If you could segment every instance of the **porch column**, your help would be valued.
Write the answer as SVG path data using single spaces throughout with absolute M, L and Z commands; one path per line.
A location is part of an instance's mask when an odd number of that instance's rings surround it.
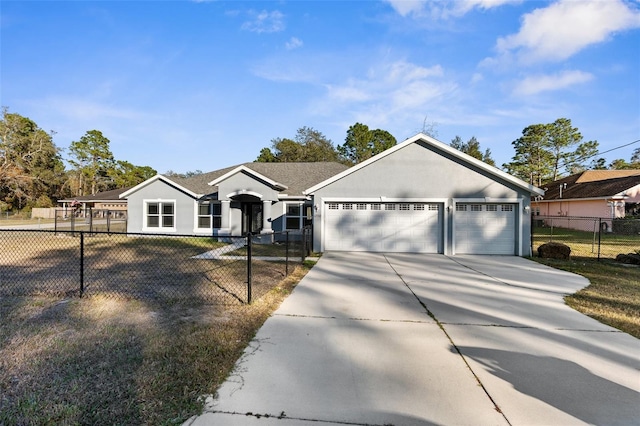
M 271 209 L 272 205 L 270 200 L 263 200 L 263 209 L 262 213 L 263 219 L 262 229 L 261 233 L 264 234 L 269 233 L 273 233 L 271 226 Z
M 226 200 L 222 200 L 224 201 L 221 201 L 221 229 L 228 230 L 230 229 L 230 201 Z

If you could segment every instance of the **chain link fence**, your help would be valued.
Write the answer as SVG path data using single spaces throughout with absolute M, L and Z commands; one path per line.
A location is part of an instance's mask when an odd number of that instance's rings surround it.
M 64 297 L 82 297 L 95 295 L 161 301 L 196 299 L 219 304 L 245 304 L 262 296 L 281 281 L 309 254 L 310 230 L 306 229 L 300 232 L 241 237 L 217 237 L 135 234 L 80 231 L 40 230 L 0 230 L 0 295 L 46 295 Z
M 629 219 L 614 219 L 564 216 L 560 217 L 552 216 L 532 216 L 532 244 L 534 253 L 537 253 L 537 248 L 541 245 L 548 242 L 559 242 L 565 244 L 571 248 L 571 255 L 578 257 L 588 257 L 602 259 L 615 259 L 621 254 L 640 254 L 640 219 L 633 218 Z
M 85 210 L 63 209 L 56 209 L 54 219 L 54 229 L 57 231 L 85 231 L 91 233 L 95 232 L 120 233 L 127 233 L 127 210 L 121 210 L 95 209 L 89 208 Z

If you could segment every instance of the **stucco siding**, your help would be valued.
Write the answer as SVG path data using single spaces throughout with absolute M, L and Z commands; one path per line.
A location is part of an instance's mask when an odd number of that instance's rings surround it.
M 348 196 L 356 194 L 361 197 L 414 198 L 440 198 L 444 197 L 459 198 L 476 198 L 480 197 L 513 198 L 519 195 L 518 191 L 498 182 L 483 171 L 473 169 L 457 163 L 457 159 L 449 158 L 447 154 L 433 151 L 430 146 L 414 143 L 407 146 L 317 191 L 315 195 L 321 197 L 331 196 L 335 197 Z
M 408 145 L 365 166 L 314 192 L 314 203 L 317 208 L 314 213 L 314 250 L 320 251 L 322 246 L 322 203 L 331 200 L 363 199 L 378 200 L 382 202 L 406 199 L 443 203 L 444 208 L 445 238 L 445 254 L 451 254 L 451 244 L 453 237 L 454 203 L 469 200 L 476 202 L 501 202 L 516 205 L 516 225 L 515 235 L 517 247 L 516 253 L 530 254 L 530 216 L 527 208 L 530 204 L 530 192 L 515 185 L 471 164 L 463 162 L 458 158 L 427 144 L 417 142 Z
M 255 177 L 247 175 L 245 172 L 240 172 L 226 179 L 218 185 L 218 200 L 231 200 L 227 196 L 230 194 L 235 194 L 239 191 L 244 191 L 256 193 L 261 195 L 263 200 L 270 200 L 274 201 L 278 199 L 278 192 L 265 183 L 256 180 Z M 212 192 L 215 190 L 212 187 Z
M 133 232 L 137 233 L 141 232 L 162 233 L 167 231 L 161 228 L 152 231 L 144 229 L 145 213 L 144 209 L 145 201 L 175 201 L 175 233 L 184 234 L 192 234 L 194 227 L 194 198 L 160 180 L 157 180 L 140 189 L 128 197 L 128 217 L 127 228 L 128 232 Z

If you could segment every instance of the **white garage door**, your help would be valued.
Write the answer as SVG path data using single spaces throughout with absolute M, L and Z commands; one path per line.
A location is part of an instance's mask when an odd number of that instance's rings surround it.
M 498 204 L 458 203 L 455 210 L 454 219 L 454 238 L 456 254 L 492 254 L 515 255 L 515 237 L 516 225 L 515 214 L 517 205 L 511 204 Z
M 441 253 L 442 235 L 442 205 L 437 203 L 377 203 L 352 201 L 325 203 L 324 216 L 325 250 L 350 251 L 438 253 Z

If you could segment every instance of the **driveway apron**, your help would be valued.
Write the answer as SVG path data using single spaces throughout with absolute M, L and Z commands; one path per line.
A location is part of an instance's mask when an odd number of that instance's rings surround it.
M 204 413 L 185 422 L 190 425 L 332 425 L 428 425 L 637 424 L 640 416 L 639 340 L 578 314 L 563 304 L 562 296 L 588 285 L 584 278 L 554 270 L 517 257 L 415 255 L 359 253 L 326 253 L 262 327 L 214 398 L 208 398 Z

